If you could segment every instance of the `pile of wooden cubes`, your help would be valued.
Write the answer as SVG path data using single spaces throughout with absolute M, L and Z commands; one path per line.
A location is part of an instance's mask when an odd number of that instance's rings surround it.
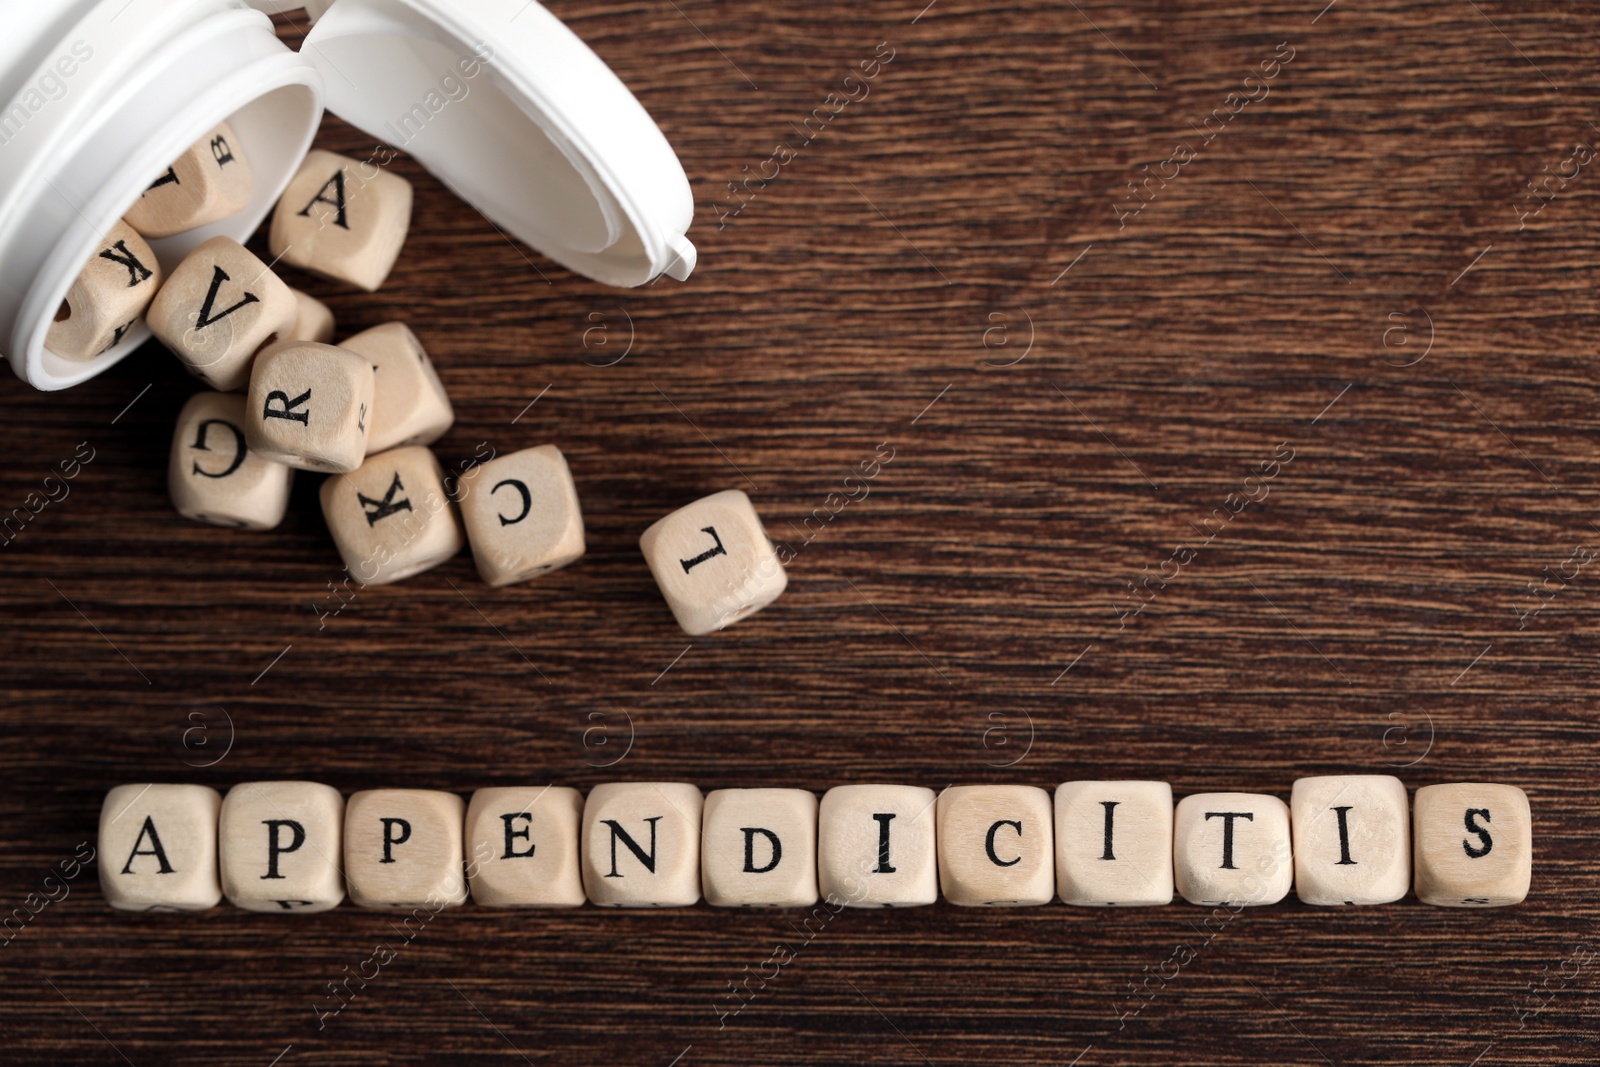
M 374 165 L 321 151 L 311 152 L 277 204 L 269 232 L 270 265 L 227 236 L 204 241 L 166 278 L 146 238 L 165 238 L 207 226 L 239 212 L 252 200 L 252 172 L 225 124 L 201 139 L 155 182 L 105 240 L 66 297 L 46 345 L 65 359 L 89 359 L 120 341 L 142 318 L 190 372 L 212 388 L 191 398 L 179 416 L 170 451 L 168 486 L 175 508 L 190 520 L 265 531 L 283 521 L 296 470 L 329 474 L 319 493 L 324 517 L 352 578 L 367 586 L 399 581 L 451 559 L 469 542 L 481 577 L 496 587 L 526 580 L 570 564 L 586 552 L 583 518 L 570 468 L 559 449 L 549 444 L 469 463 L 460 477 L 448 477 L 429 446 L 455 422 L 451 402 L 421 342 L 404 323 L 384 324 L 333 344 L 335 320 L 325 304 L 286 285 L 272 270 L 280 261 L 371 292 L 383 284 L 400 254 L 410 223 L 413 190 L 407 181 Z M 730 490 L 695 502 L 657 522 L 641 537 L 641 547 L 675 617 L 691 635 L 720 629 L 771 603 L 785 588 L 784 570 L 746 495 Z
M 136 784 L 113 788 L 102 807 L 98 849 L 102 890 L 113 908 L 145 911 L 208 909 L 223 898 L 253 912 L 304 913 L 335 909 L 347 894 L 358 907 L 438 911 L 467 901 L 498 908 L 691 906 L 816 908 L 920 906 L 944 899 L 966 905 L 1165 906 L 1178 894 L 1193 904 L 1231 908 L 1278 903 L 1294 888 L 1311 905 L 1370 905 L 1398 901 L 1413 887 L 1424 904 L 1497 907 L 1523 901 L 1531 881 L 1531 812 L 1525 792 L 1506 784 L 1459 783 L 1422 786 L 1410 805 L 1404 783 L 1390 775 L 1350 775 L 1297 779 L 1288 804 L 1266 793 L 1203 793 L 1174 802 L 1170 784 L 1156 781 L 1073 781 L 1048 790 L 1028 785 L 951 786 L 938 793 L 911 785 L 842 784 L 821 795 L 795 788 L 701 789 L 682 782 L 608 783 L 582 794 L 566 786 L 479 788 L 468 803 L 453 792 L 409 789 L 363 790 L 346 799 L 329 785 L 298 781 L 240 783 L 226 794 L 194 784 Z

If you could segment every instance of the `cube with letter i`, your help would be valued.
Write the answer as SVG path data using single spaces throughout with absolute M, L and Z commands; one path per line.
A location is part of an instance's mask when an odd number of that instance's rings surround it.
M 1290 802 L 1294 849 L 1296 893 L 1304 903 L 1315 905 L 1364 905 L 1388 903 L 1403 898 L 1411 884 L 1410 816 L 1405 787 L 1399 779 L 1388 775 L 1351 775 L 1301 778 L 1294 782 Z
M 136 784 L 116 787 L 108 792 L 101 811 L 97 852 L 102 892 L 112 908 L 136 911 L 181 911 L 209 909 L 221 901 L 217 846 L 220 794 L 207 786 L 171 784 Z
M 641 537 L 640 546 L 661 591 L 680 626 L 690 635 L 698 636 L 720 630 L 772 604 L 787 586 L 787 575 L 747 495 L 738 490 L 727 490 L 704 498 L 675 511 L 649 527 Z
M 1525 899 L 1531 883 L 1532 852 L 1530 803 L 1525 792 L 1516 786 L 1489 783 L 1451 783 L 1421 787 L 1415 793 L 1413 807 L 1414 883 L 1418 898 L 1424 903 L 1441 906 L 1484 907 L 1513 905 Z
M 717 789 L 705 797 L 702 839 L 702 878 L 706 903 L 723 907 L 809 907 L 819 901 L 816 856 L 818 813 L 818 798 L 808 790 L 784 788 Z
M 934 904 L 939 888 L 936 834 L 936 795 L 927 788 L 884 784 L 839 785 L 826 791 L 819 806 L 818 851 L 819 889 L 825 900 L 845 906 L 866 907 L 904 907 Z
M 467 897 L 464 863 L 463 828 L 465 805 L 459 796 L 449 792 L 415 789 L 378 789 L 355 793 L 346 804 L 344 828 L 344 866 L 351 902 L 363 908 L 426 909 L 435 912 L 464 903 Z
M 580 825 L 584 802 L 578 791 L 568 787 L 544 786 L 482 788 L 473 793 L 466 815 L 466 843 L 471 894 L 475 903 L 489 907 L 522 908 L 578 907 L 586 900 L 580 869 Z
M 603 907 L 670 907 L 694 905 L 701 897 L 700 845 L 703 796 L 697 787 L 687 783 L 642 782 L 634 783 L 605 783 L 592 788 L 584 807 L 582 834 L 583 881 L 590 901 Z
M 344 801 L 339 792 L 330 786 L 305 781 L 275 781 L 238 784 L 222 800 L 219 831 L 220 866 L 224 893 L 231 904 L 247 910 L 277 914 L 322 912 L 336 907 L 345 897 L 344 875 L 341 867 Z
M 1292 887 L 1293 871 L 1289 810 L 1282 800 L 1270 795 L 1239 793 L 1209 793 L 1185 797 L 1177 804 L 1174 817 L 1174 860 L 1176 889 L 1189 903 L 1216 906 L 1270 905 L 1281 901 Z
M 965 906 L 1021 906 L 1048 904 L 1055 893 L 1055 879 L 1051 799 L 1043 788 L 1015 785 L 951 786 L 940 792 L 936 810 L 940 882 L 945 898 L 953 904 Z
M 1064 903 L 1082 906 L 1149 906 L 1170 904 L 1174 895 L 1173 842 L 1174 805 L 1171 785 L 1160 781 L 1078 781 L 1059 784 L 1054 799 L 1058 894 Z

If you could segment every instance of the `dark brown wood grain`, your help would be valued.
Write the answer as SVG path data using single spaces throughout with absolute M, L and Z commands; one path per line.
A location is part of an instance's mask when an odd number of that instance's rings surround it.
M 250 536 L 188 524 L 172 513 L 163 485 L 170 425 L 193 385 L 154 344 L 87 386 L 55 396 L 0 382 L 0 507 L 15 506 L 84 441 L 95 460 L 1 555 L 0 912 L 18 906 L 93 832 L 103 791 L 120 782 L 313 778 L 345 789 L 674 778 L 706 787 L 1165 778 L 1179 791 L 1287 791 L 1302 774 L 1393 771 L 1411 785 L 1477 778 L 1520 784 L 1532 796 L 1537 846 L 1531 899 L 1492 914 L 1422 907 L 1248 909 L 1208 939 L 1204 908 L 849 911 L 829 922 L 739 1015 L 718 1018 L 719 995 L 797 937 L 782 913 L 517 913 L 467 907 L 431 922 L 341 1014 L 318 1027 L 327 987 L 398 937 L 392 917 L 353 910 L 282 921 L 225 908 L 190 918 L 112 913 L 87 872 L 0 949 L 0 1061 L 19 1064 L 1055 1064 L 1594 1063 L 1596 1048 L 1596 699 L 1600 566 L 1569 562 L 1600 544 L 1600 373 L 1595 360 L 1600 176 L 1582 169 L 1524 224 L 1528 187 L 1600 137 L 1596 11 L 1588 4 L 1175 2 L 804 4 L 560 0 L 551 5 L 620 73 L 668 133 L 695 187 L 700 265 L 691 280 L 617 292 L 573 275 L 503 237 L 407 158 L 394 169 L 417 184 L 417 215 L 399 270 L 372 296 L 290 276 L 329 300 L 345 332 L 404 318 L 430 347 L 460 416 L 442 460 L 555 441 L 569 457 L 586 511 L 589 555 L 534 584 L 490 591 L 465 557 L 324 616 L 341 569 L 305 476 L 281 530 Z M 774 536 L 797 548 L 788 592 L 773 608 L 719 636 L 690 640 L 676 629 L 636 548 L 639 532 L 674 506 L 729 486 L 747 489 Z M 886 43 L 894 58 L 737 213 L 731 192 Z M 863 500 L 804 524 L 881 443 L 895 452 Z M 1195 556 L 1134 616 L 1130 591 L 1186 544 Z M 370 152 L 370 140 L 330 117 L 321 146 Z M 1267 82 L 1245 82 L 1284 43 L 1294 55 Z M 1266 483 L 1245 480 L 1282 446 L 1294 456 Z M 1135 216 L 1127 186 L 1167 166 Z M 1207 117 L 1256 93 L 1206 145 Z M 1230 493 L 1267 494 L 1221 524 Z

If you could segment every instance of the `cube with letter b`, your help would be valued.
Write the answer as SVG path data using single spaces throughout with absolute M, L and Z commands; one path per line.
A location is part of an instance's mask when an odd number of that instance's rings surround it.
M 254 192 L 252 170 L 240 147 L 239 139 L 226 122 L 207 133 L 153 181 L 125 216 L 128 223 L 146 238 L 164 238 L 220 221 L 248 207 Z
M 702 839 L 702 874 L 706 903 L 724 907 L 809 907 L 819 900 L 816 857 L 818 798 L 808 790 L 785 788 L 716 789 L 705 797 Z
M 586 900 L 580 872 L 580 823 L 584 802 L 576 788 L 550 786 L 481 788 L 473 793 L 466 815 L 466 840 L 471 895 L 476 904 L 491 907 L 578 907 Z
M 344 864 L 351 902 L 363 908 L 428 909 L 433 913 L 464 903 L 468 896 L 464 868 L 463 821 L 466 807 L 460 797 L 450 792 L 415 789 L 378 789 L 355 793 L 346 804 L 344 831 Z
M 662 518 L 646 530 L 640 540 L 640 547 L 676 620 L 686 633 L 698 637 L 724 628 L 771 604 L 786 589 L 787 575 L 746 493 L 729 489 L 698 500 Z
M 1420 787 L 1414 795 L 1414 883 L 1418 898 L 1424 903 L 1442 906 L 1476 907 L 1513 905 L 1526 899 L 1532 878 L 1531 808 L 1526 793 L 1516 786 L 1486 783 L 1452 783 Z
M 346 894 L 341 866 L 344 801 L 339 791 L 329 786 L 302 780 L 244 783 L 231 788 L 222 801 L 218 833 L 223 893 L 232 904 L 246 910 L 278 914 L 322 912 L 337 907 Z
M 583 881 L 589 898 L 596 905 L 616 907 L 669 907 L 694 905 L 700 898 L 700 845 L 703 796 L 696 786 L 682 782 L 603 783 L 592 788 L 584 807 L 582 834 Z
M 136 911 L 180 911 L 208 909 L 221 902 L 218 867 L 217 836 L 221 798 L 217 791 L 206 786 L 174 784 L 137 784 L 117 787 L 108 792 L 101 811 L 97 852 L 102 893 L 113 908 Z
M 263 530 L 278 526 L 286 512 L 295 471 L 286 465 L 263 458 L 249 450 L 244 429 L 246 422 L 246 400 L 235 394 L 204 392 L 192 396 L 180 413 L 171 446 L 168 473 L 169 494 L 177 511 L 187 518 L 212 525 Z

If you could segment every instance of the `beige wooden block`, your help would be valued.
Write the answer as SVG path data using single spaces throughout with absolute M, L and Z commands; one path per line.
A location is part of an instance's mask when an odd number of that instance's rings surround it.
M 459 796 L 449 792 L 415 789 L 374 789 L 353 794 L 346 805 L 344 829 L 344 868 L 350 899 L 357 906 L 367 908 L 427 908 L 434 911 L 463 904 L 467 898 L 463 845 L 465 805 Z
M 499 457 L 462 474 L 458 503 L 479 574 L 490 586 L 503 586 L 535 577 L 566 566 L 581 557 L 586 549 L 585 532 L 576 487 L 564 456 L 556 446 L 546 445 Z
M 723 907 L 810 907 L 819 901 L 816 854 L 819 800 L 809 790 L 786 788 L 717 789 L 706 796 L 703 810 L 701 872 L 706 903 Z
M 369 450 L 378 453 L 398 446 L 432 444 L 454 424 L 454 411 L 442 383 L 423 346 L 408 326 L 394 321 L 365 331 L 341 342 L 340 347 L 360 355 L 371 363 L 377 378 Z
M 175 911 L 202 910 L 216 906 L 221 900 L 217 848 L 220 795 L 208 786 L 169 784 L 134 784 L 115 787 L 106 795 L 100 818 L 97 853 L 102 893 L 112 908 L 133 911 Z
M 1368 905 L 1394 902 L 1405 896 L 1411 881 L 1410 815 L 1405 785 L 1396 777 L 1384 775 L 1302 777 L 1293 783 L 1290 802 L 1295 869 L 1295 889 L 1301 901 L 1313 905 Z
M 330 279 L 346 282 L 370 292 L 379 288 L 390 273 L 404 243 L 410 223 L 413 195 L 410 182 L 386 170 L 326 151 L 311 151 L 279 201 L 270 227 L 269 244 L 273 255 L 292 265 Z
M 251 911 L 277 913 L 312 913 L 334 909 L 346 896 L 341 864 L 344 802 L 338 790 L 324 784 L 302 781 L 273 781 L 238 784 L 229 790 L 221 804 L 219 835 L 221 881 L 224 894 L 233 905 Z
M 586 900 L 580 869 L 580 826 L 584 800 L 577 790 L 563 786 L 482 788 L 473 793 L 466 815 L 466 838 L 471 896 L 478 905 L 507 908 L 552 908 L 581 906 Z
M 179 415 L 171 445 L 168 474 L 169 493 L 177 511 L 186 518 L 218 526 L 264 530 L 278 526 L 287 511 L 294 470 L 286 465 L 262 458 L 248 449 L 245 432 L 246 400 L 237 394 L 202 392 L 191 397 Z
M 936 796 L 931 789 L 903 785 L 862 784 L 831 787 L 823 796 L 819 807 L 818 868 L 820 893 L 829 903 L 858 907 L 902 907 L 934 904 L 938 895 L 938 869 L 936 835 Z
M 615 907 L 669 907 L 694 905 L 700 898 L 700 835 L 703 800 L 700 790 L 692 784 L 659 782 L 597 784 L 588 796 L 583 813 L 582 879 L 589 899 L 597 905 Z
M 348 473 L 360 467 L 367 454 L 376 378 L 368 361 L 339 347 L 308 342 L 284 341 L 263 350 L 255 360 L 248 391 L 246 433 L 250 449 L 264 458 L 306 470 L 330 473 Z
M 464 545 L 463 532 L 443 487 L 443 471 L 432 452 L 422 446 L 396 449 L 370 457 L 354 472 L 328 478 L 319 489 L 324 517 L 350 574 L 364 585 L 383 585 L 418 574 L 454 557 Z
M 1052 807 L 1049 793 L 1042 788 L 1018 785 L 947 786 L 939 795 L 936 811 L 940 886 L 946 901 L 959 906 L 1035 906 L 1050 903 L 1055 891 Z
M 1059 784 L 1054 797 L 1057 885 L 1062 902 L 1080 906 L 1154 906 L 1170 904 L 1174 895 L 1173 844 L 1174 801 L 1169 783 L 1152 781 L 1078 781 Z
M 1450 783 L 1417 788 L 1413 801 L 1414 884 L 1419 901 L 1432 905 L 1473 907 L 1514 905 L 1527 898 L 1532 871 L 1531 810 L 1526 792 L 1512 785 L 1479 783 Z
M 261 349 L 289 335 L 298 320 L 299 308 L 291 290 L 257 257 L 228 237 L 215 237 L 196 248 L 172 273 L 151 304 L 146 318 L 152 331 L 194 375 L 217 390 L 232 391 L 243 388 L 249 380 L 252 362 Z
M 122 220 L 113 225 L 67 293 L 46 336 L 46 347 L 64 360 L 89 360 L 121 342 L 146 312 L 165 280 L 161 265 L 145 240 Z
M 1174 820 L 1174 869 L 1176 890 L 1190 903 L 1215 906 L 1268 905 L 1281 901 L 1290 890 L 1293 877 L 1293 860 L 1288 806 L 1280 799 L 1271 795 L 1239 793 L 1208 793 L 1184 797 L 1176 806 Z
M 163 238 L 217 222 L 245 209 L 253 197 L 253 173 L 234 132 L 225 122 L 200 139 L 155 180 L 126 214 L 129 224 L 147 238 Z
M 295 325 L 283 340 L 309 341 L 321 344 L 331 344 L 335 335 L 336 324 L 333 312 L 325 303 L 297 289 L 290 289 L 297 303 L 297 317 Z
M 676 620 L 687 634 L 697 636 L 720 630 L 772 603 L 786 588 L 787 576 L 746 493 L 729 489 L 701 499 L 662 518 L 646 530 L 640 540 L 640 547 Z

